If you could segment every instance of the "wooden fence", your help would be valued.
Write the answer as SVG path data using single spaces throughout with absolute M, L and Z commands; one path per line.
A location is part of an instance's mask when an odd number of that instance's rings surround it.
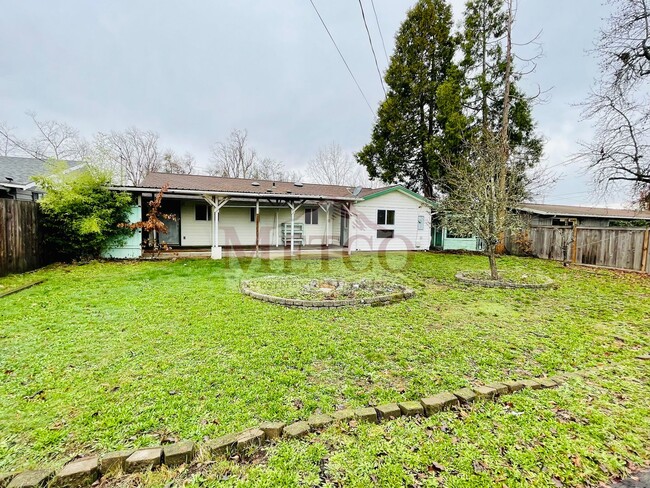
M 42 251 L 40 243 L 39 220 L 38 204 L 36 202 L 0 199 L 0 277 L 12 273 L 19 273 L 35 269 L 43 264 Z
M 523 245 L 521 239 L 516 243 L 513 238 L 507 240 L 506 245 L 510 251 L 516 254 L 524 254 L 524 245 L 529 246 L 528 252 L 540 258 L 556 260 L 579 264 L 610 268 L 631 270 L 650 273 L 650 229 L 638 228 L 561 227 L 545 226 L 531 226 Z

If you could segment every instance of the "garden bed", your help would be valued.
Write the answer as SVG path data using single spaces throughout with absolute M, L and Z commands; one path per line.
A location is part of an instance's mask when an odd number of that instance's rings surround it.
M 413 297 L 414 291 L 400 284 L 370 279 L 364 279 L 354 282 L 341 279 L 329 278 L 312 279 L 299 277 L 269 276 L 241 282 L 241 288 L 243 293 L 257 299 L 286 306 L 313 308 L 332 308 L 348 306 L 377 305 L 392 303 Z
M 499 272 L 500 277 L 497 281 L 492 279 L 489 271 L 466 271 L 455 274 L 456 279 L 462 283 L 493 288 L 520 289 L 544 289 L 554 287 L 554 281 L 547 277 L 540 275 L 527 273 L 507 272 Z

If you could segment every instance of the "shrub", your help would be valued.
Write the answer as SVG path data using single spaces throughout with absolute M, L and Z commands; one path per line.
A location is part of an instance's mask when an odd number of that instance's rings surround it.
M 110 174 L 90 165 L 81 170 L 69 172 L 66 167 L 55 166 L 52 174 L 35 177 L 34 181 L 47 193 L 40 203 L 42 218 L 43 242 L 47 253 L 52 259 L 65 261 L 94 259 L 98 257 L 110 247 L 121 244 L 133 231 L 118 224 L 128 222 L 132 200 L 130 194 L 111 191 L 107 188 L 111 181 Z

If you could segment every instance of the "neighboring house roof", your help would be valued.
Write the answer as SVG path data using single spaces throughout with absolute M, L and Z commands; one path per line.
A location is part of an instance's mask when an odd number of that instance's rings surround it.
M 49 170 L 48 161 L 32 158 L 4 156 L 0 156 L 0 186 L 24 189 L 35 186 L 32 180 L 33 176 L 47 174 Z M 77 161 L 63 161 L 72 169 L 83 164 Z
M 595 207 L 573 206 L 563 205 L 541 204 L 526 203 L 518 207 L 519 210 L 530 213 L 549 216 L 584 217 L 618 219 L 650 220 L 650 211 L 644 211 L 624 209 L 618 209 Z
M 423 200 L 421 196 L 398 185 L 376 189 L 345 186 L 302 183 L 255 179 L 233 178 L 199 175 L 186 175 L 151 172 L 138 187 L 145 189 L 158 189 L 167 184 L 171 191 L 175 190 L 199 192 L 210 192 L 227 194 L 248 195 L 253 197 L 262 195 L 266 196 L 287 197 L 344 200 L 358 200 L 372 198 L 379 195 L 398 190 L 408 195 Z

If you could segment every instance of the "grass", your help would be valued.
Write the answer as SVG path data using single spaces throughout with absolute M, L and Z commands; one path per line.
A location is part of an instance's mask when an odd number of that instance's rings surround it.
M 58 266 L 30 274 L 29 280 L 46 279 L 45 283 L 1 299 L 0 310 L 0 471 L 58 464 L 75 455 L 124 447 L 152 445 L 177 438 L 203 439 L 253 426 L 263 420 L 302 420 L 314 412 L 418 398 L 433 392 L 512 377 L 527 377 L 586 368 L 607 362 L 626 365 L 621 380 L 516 396 L 512 408 L 526 412 L 517 417 L 488 404 L 467 413 L 466 422 L 445 421 L 459 432 L 456 444 L 435 443 L 435 452 L 409 453 L 440 420 L 431 418 L 420 425 L 400 420 L 395 426 L 357 426 L 354 433 L 333 430 L 309 444 L 280 443 L 258 464 L 216 467 L 216 472 L 196 474 L 197 479 L 231 473 L 230 480 L 266 484 L 316 481 L 314 471 L 325 459 L 334 479 L 359 487 L 376 475 L 379 484 L 419 476 L 425 459 L 442 459 L 446 470 L 433 476 L 426 465 L 427 480 L 417 481 L 434 486 L 440 476 L 459 486 L 472 473 L 455 465 L 483 452 L 488 466 L 480 476 L 526 484 L 504 466 L 492 467 L 492 462 L 521 435 L 523 456 L 544 431 L 548 407 L 535 407 L 530 399 L 539 396 L 546 402 L 566 402 L 566 410 L 578 419 L 596 392 L 614 400 L 588 411 L 611 432 L 617 451 L 607 474 L 625 471 L 625 460 L 648 459 L 648 369 L 632 358 L 649 349 L 650 281 L 642 276 L 581 269 L 566 269 L 553 262 L 503 257 L 499 263 L 504 271 L 549 276 L 559 287 L 544 291 L 488 289 L 461 285 L 453 278 L 457 271 L 486 268 L 484 257 L 430 254 L 392 254 L 380 257 L 360 254 L 348 259 L 285 261 L 236 260 L 121 263 L 94 263 L 82 266 Z M 239 280 L 276 274 L 351 279 L 388 279 L 416 289 L 416 298 L 387 307 L 327 310 L 295 310 L 256 301 L 239 293 Z M 576 484 L 576 471 L 554 452 L 556 444 L 543 444 L 530 452 L 546 461 L 563 483 Z M 559 430 L 566 451 L 576 439 L 588 447 L 591 437 Z M 366 444 L 387 453 L 379 461 L 365 452 Z M 0 283 L 8 288 L 25 277 L 6 277 Z M 596 457 L 608 455 L 598 442 L 591 445 Z M 536 473 L 536 466 L 529 458 L 527 471 Z M 569 420 L 567 425 L 579 430 L 580 422 Z M 538 474 L 538 482 L 552 479 L 545 474 Z M 636 383 L 645 377 L 645 389 Z

